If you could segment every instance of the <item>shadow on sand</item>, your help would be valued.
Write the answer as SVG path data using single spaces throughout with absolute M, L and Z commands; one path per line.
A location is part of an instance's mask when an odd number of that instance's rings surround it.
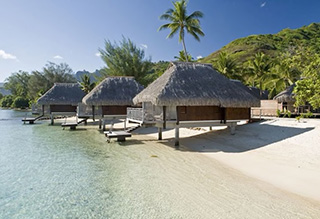
M 216 131 L 209 132 L 195 136 L 184 138 L 180 138 L 180 147 L 174 147 L 174 139 L 170 139 L 166 142 L 161 143 L 165 145 L 176 149 L 182 151 L 210 152 L 216 152 L 239 153 L 260 148 L 286 139 L 292 137 L 302 134 L 309 131 L 313 130 L 315 128 L 300 128 L 280 126 L 272 125 L 272 122 L 267 123 L 263 122 L 259 122 L 238 126 L 237 127 L 235 135 L 230 135 L 229 129 L 225 129 Z

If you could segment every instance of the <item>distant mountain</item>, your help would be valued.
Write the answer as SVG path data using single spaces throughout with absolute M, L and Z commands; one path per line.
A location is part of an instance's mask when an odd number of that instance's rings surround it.
M 84 70 L 82 71 L 77 71 L 75 74 L 75 78 L 79 81 L 81 81 L 81 77 L 84 75 L 88 75 L 90 76 L 90 80 L 93 82 L 97 81 L 97 79 L 96 78 L 101 76 L 101 72 L 100 74 L 99 70 L 97 70 L 94 72 L 90 73 L 89 71 Z
M 275 34 L 271 34 L 253 35 L 246 37 L 237 39 L 231 42 L 219 50 L 200 60 L 203 63 L 207 63 L 214 62 L 217 58 L 220 52 L 225 52 L 229 54 L 233 58 L 240 63 L 242 63 L 248 60 L 253 58 L 256 53 L 261 51 L 268 55 L 272 58 L 276 58 L 280 54 L 287 51 L 295 47 L 300 46 L 306 49 L 309 49 L 317 53 L 320 53 L 320 23 L 311 23 L 313 24 L 296 29 L 291 29 L 287 28 Z

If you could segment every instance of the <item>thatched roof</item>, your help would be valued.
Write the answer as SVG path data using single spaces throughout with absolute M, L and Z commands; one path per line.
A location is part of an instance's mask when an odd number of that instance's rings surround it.
M 273 99 L 278 101 L 279 103 L 282 102 L 295 102 L 293 91 L 294 87 L 295 87 L 295 83 L 293 84 L 285 89 L 285 90 L 276 95 Z
M 155 105 L 164 106 L 170 106 L 211 105 L 226 107 L 247 107 L 260 106 L 260 101 L 255 97 L 244 89 L 242 88 L 214 70 L 210 64 L 173 62 L 165 73 L 156 80 L 140 93 L 133 100 L 135 104 L 142 102 L 151 102 Z
M 260 95 L 260 89 L 253 87 L 249 87 L 244 85 L 241 81 L 232 79 L 229 80 L 231 81 L 246 91 L 252 95 L 256 98 L 260 100 L 266 98 L 266 100 L 268 96 L 267 95 L 267 91 L 263 91 L 262 94 L 261 98 Z
M 268 90 L 262 90 L 262 95 L 260 97 L 260 92 L 261 90 L 259 88 L 253 87 L 248 87 L 248 88 L 253 95 L 261 100 L 268 100 L 268 96 L 269 94 Z
M 85 96 L 85 92 L 81 90 L 80 85 L 77 83 L 55 83 L 53 87 L 50 89 L 42 96 L 38 99 L 38 104 L 43 105 L 76 105 L 81 102 L 83 97 Z
M 139 92 L 143 90 L 143 86 L 138 83 L 133 77 L 108 77 L 99 84 L 89 93 L 83 98 L 83 103 L 90 105 L 94 105 L 98 106 L 105 105 L 103 106 L 110 105 L 134 105 L 132 100 Z

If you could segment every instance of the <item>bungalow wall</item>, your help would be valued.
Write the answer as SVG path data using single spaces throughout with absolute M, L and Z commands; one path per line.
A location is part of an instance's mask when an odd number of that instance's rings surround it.
M 250 119 L 250 108 L 228 108 L 224 109 L 226 110 L 225 114 L 226 116 L 226 120 L 246 120 Z
M 77 106 L 69 105 L 50 105 L 50 110 L 51 114 L 53 112 L 72 112 L 76 113 L 77 111 Z
M 222 108 L 221 108 L 217 106 L 177 106 L 177 113 L 179 121 L 191 121 L 210 120 L 222 120 L 224 112 L 223 112 Z
M 102 114 L 105 115 L 126 115 L 127 113 L 127 107 L 130 107 L 128 106 L 103 106 L 101 107 L 102 109 Z

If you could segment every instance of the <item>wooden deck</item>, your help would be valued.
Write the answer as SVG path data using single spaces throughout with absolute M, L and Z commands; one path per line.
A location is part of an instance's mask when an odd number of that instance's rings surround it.
M 35 117 L 23 118 L 22 121 L 25 125 L 26 122 L 29 122 L 29 124 L 34 124 L 34 122 L 42 117 L 43 117 L 43 115 L 39 115 L 41 116 Z
M 130 133 L 123 131 L 109 132 L 111 131 L 106 131 L 104 132 L 105 136 L 109 139 L 106 141 L 110 142 L 111 138 L 117 138 L 117 141 L 125 141 L 127 137 L 131 137 L 132 136 L 131 133 Z
M 26 123 L 24 122 L 29 122 L 29 124 L 34 124 L 34 123 L 36 120 L 36 118 L 26 118 L 22 119 L 22 123 L 23 122 Z

